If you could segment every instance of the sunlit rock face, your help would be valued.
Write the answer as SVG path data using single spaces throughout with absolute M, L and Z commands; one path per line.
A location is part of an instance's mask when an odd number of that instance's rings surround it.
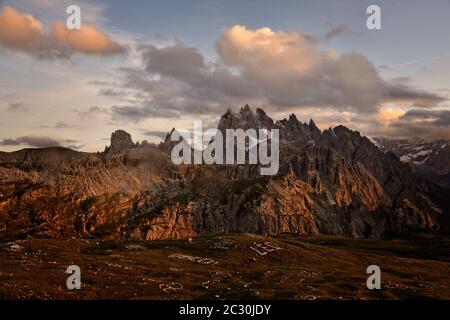
M 168 138 L 158 146 L 148 143 L 134 144 L 130 135 L 121 129 L 111 135 L 111 145 L 102 153 L 84 153 L 62 148 L 28 149 L 10 153 L 0 153 L 0 237 L 10 239 L 30 236 L 58 238 L 76 237 L 114 239 L 159 239 L 192 237 L 201 235 L 227 233 L 251 233 L 274 235 L 286 233 L 301 234 L 329 234 L 350 236 L 360 238 L 380 238 L 387 235 L 418 230 L 449 230 L 448 190 L 426 182 L 414 174 L 410 167 L 390 152 L 383 152 L 368 139 L 343 126 L 321 131 L 312 120 L 302 123 L 294 114 L 283 120 L 273 121 L 261 108 L 254 111 L 247 105 L 237 112 L 227 111 L 220 120 L 218 130 L 235 129 L 280 129 L 280 170 L 276 176 L 261 176 L 258 165 L 174 165 L 169 157 L 173 143 Z

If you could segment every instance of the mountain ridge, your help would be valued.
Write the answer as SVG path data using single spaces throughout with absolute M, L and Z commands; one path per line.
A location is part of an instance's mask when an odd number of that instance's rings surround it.
M 397 155 L 402 162 L 409 164 L 414 171 L 426 180 L 444 187 L 450 188 L 450 139 L 436 139 L 402 138 L 400 139 L 396 138 L 376 137 L 375 140 L 383 152 L 391 152 Z
M 288 119 L 273 121 L 261 108 L 253 112 L 247 104 L 239 112 L 227 111 L 220 119 L 218 129 L 276 128 L 280 130 L 280 171 L 275 177 L 261 177 L 257 165 L 174 165 L 170 159 L 170 150 L 174 142 L 167 139 L 158 145 L 134 143 L 128 133 L 119 130 L 113 133 L 111 146 L 98 153 L 84 153 L 66 149 L 26 149 L 10 153 L 0 153 L 0 231 L 0 237 L 12 238 L 29 236 L 59 238 L 69 237 L 155 239 L 179 238 L 221 233 L 245 232 L 269 235 L 286 233 L 305 234 L 331 234 L 365 238 L 380 238 L 391 234 L 420 230 L 448 230 L 448 205 L 443 200 L 449 190 L 439 189 L 414 175 L 410 167 L 400 161 L 393 153 L 380 151 L 369 139 L 343 126 L 339 126 L 321 131 L 312 120 L 302 124 L 293 113 Z

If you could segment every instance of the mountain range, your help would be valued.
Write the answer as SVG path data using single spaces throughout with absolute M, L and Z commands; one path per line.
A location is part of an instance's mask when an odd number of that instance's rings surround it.
M 169 154 L 174 142 L 170 141 L 170 134 L 158 145 L 146 142 L 134 143 L 130 135 L 121 129 L 111 134 L 111 145 L 102 152 L 92 153 L 80 152 L 60 147 L 23 150 L 0 154 L 0 238 L 15 239 L 28 237 L 63 238 L 73 237 L 111 239 L 167 239 L 226 233 L 253 233 L 265 235 L 296 234 L 320 234 L 349 236 L 357 238 L 380 238 L 416 231 L 448 232 L 450 228 L 450 190 L 425 179 L 396 153 L 343 126 L 339 126 L 321 131 L 312 120 L 303 124 L 293 113 L 286 119 L 274 121 L 260 107 L 254 111 L 248 105 L 235 112 L 229 109 L 220 119 L 218 129 L 280 129 L 280 168 L 276 176 L 260 176 L 258 165 L 174 165 Z M 432 160 L 437 162 L 448 166 L 448 160 Z
M 382 151 L 390 151 L 396 154 L 402 162 L 409 163 L 414 171 L 425 179 L 431 182 L 445 187 L 450 188 L 450 140 L 446 139 L 438 139 L 438 140 L 414 138 L 407 138 L 397 139 L 382 137 L 377 137 L 373 139 Z

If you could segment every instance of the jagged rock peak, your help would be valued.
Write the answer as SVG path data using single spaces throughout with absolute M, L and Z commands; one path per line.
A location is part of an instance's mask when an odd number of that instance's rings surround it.
M 221 116 L 218 126 L 218 129 L 224 133 L 226 129 L 245 128 L 254 125 L 255 117 L 253 113 L 248 105 L 242 107 L 238 113 L 233 112 L 231 109 L 228 109 L 226 113 Z
M 317 133 L 321 133 L 321 130 L 318 128 L 313 119 L 310 119 L 310 121 L 308 125 L 308 126 L 310 130 L 313 134 Z
M 255 112 L 257 117 L 260 118 L 270 118 L 264 110 L 260 108 L 256 108 L 256 111 Z
M 130 134 L 123 130 L 117 130 L 111 134 L 111 144 L 108 153 L 112 154 L 116 153 L 133 148 L 135 145 L 133 142 Z
M 230 108 L 229 107 L 225 113 L 224 113 L 222 117 L 233 116 L 235 115 L 235 112 Z
M 270 129 L 274 127 L 274 123 L 273 119 L 268 116 L 262 108 L 256 108 L 255 113 L 248 104 L 242 106 L 237 114 L 230 109 L 228 109 L 227 112 L 222 115 L 219 122 L 218 129 L 223 132 L 226 129 L 234 129 L 238 128 L 245 129 L 254 128 L 252 129 L 263 128 Z
M 254 112 L 251 109 L 247 103 L 245 106 L 240 109 L 238 116 L 240 119 L 248 121 L 254 121 L 256 120 L 256 116 Z
M 299 121 L 294 113 L 293 113 L 289 115 L 289 117 L 288 121 L 291 122 L 298 123 Z
M 243 114 L 248 113 L 253 113 L 248 104 L 244 105 L 240 110 L 241 115 L 243 112 Z
M 166 136 L 164 140 L 164 143 L 172 141 L 171 140 L 171 136 L 172 134 L 175 130 L 175 128 L 171 128 L 173 129 L 168 133 L 167 132 Z
M 262 109 L 258 107 L 257 109 L 256 107 L 256 114 L 259 116 L 267 116 L 266 112 Z
M 257 120 L 259 121 L 262 126 L 263 127 L 269 129 L 273 127 L 274 127 L 274 122 L 272 118 L 267 115 L 263 109 L 259 108 L 257 108 L 255 113 L 256 115 Z

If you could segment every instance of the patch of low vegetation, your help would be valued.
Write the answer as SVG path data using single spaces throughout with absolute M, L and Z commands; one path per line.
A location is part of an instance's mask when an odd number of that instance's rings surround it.
M 91 196 L 81 201 L 79 207 L 82 212 L 87 213 L 91 207 L 95 204 L 96 200 L 97 199 L 93 196 Z

